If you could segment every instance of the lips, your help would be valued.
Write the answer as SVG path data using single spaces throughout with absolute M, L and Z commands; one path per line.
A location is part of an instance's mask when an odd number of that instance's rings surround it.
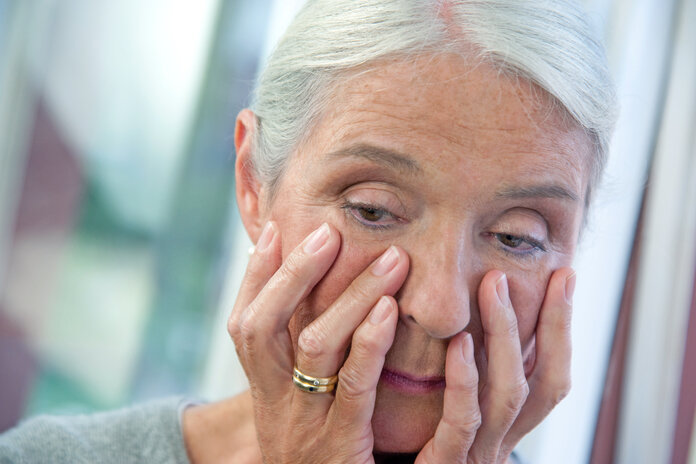
M 445 389 L 445 378 L 442 376 L 426 376 L 420 377 L 384 368 L 380 377 L 380 383 L 385 386 L 402 393 L 409 394 L 427 394 Z

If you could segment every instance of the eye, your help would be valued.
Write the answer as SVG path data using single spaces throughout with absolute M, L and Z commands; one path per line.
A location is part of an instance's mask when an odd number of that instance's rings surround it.
M 378 229 L 383 229 L 399 223 L 400 219 L 385 208 L 376 205 L 348 202 L 341 207 L 354 219 L 364 226 L 369 228 Z
M 363 207 L 357 207 L 356 212 L 364 219 L 370 222 L 377 222 L 385 215 L 385 211 L 369 206 Z
M 533 237 L 517 235 L 506 233 L 493 233 L 492 236 L 501 244 L 504 251 L 517 255 L 524 255 L 533 254 L 537 252 L 545 252 L 546 250 L 541 242 L 532 238 Z
M 511 248 L 517 248 L 524 243 L 524 239 L 522 237 L 518 237 L 510 234 L 496 234 L 496 238 L 502 243 L 507 246 Z

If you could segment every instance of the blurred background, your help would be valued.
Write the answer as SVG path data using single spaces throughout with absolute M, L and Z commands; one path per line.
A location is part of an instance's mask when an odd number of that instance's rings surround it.
M 0 0 L 0 433 L 27 416 L 42 413 L 80 413 L 104 410 L 176 393 L 212 401 L 242 391 L 246 384 L 224 325 L 247 260 L 248 241 L 239 221 L 234 200 L 233 118 L 246 105 L 259 68 L 303 0 Z M 573 392 L 520 447 L 522 454 L 533 463 L 696 463 L 694 408 L 696 404 L 696 311 L 694 277 L 696 256 L 696 0 L 584 0 L 596 27 L 605 40 L 622 107 L 606 179 L 593 210 L 576 264 L 579 277 L 575 301 Z

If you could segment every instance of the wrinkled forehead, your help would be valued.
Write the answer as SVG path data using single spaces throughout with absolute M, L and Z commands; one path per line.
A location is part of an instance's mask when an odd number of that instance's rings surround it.
M 505 74 L 486 62 L 468 60 L 456 55 L 445 54 L 380 62 L 345 76 L 329 91 L 327 108 L 312 129 L 308 142 L 315 157 L 358 142 L 365 142 L 416 155 L 427 154 L 421 161 L 426 165 L 441 162 L 453 162 L 467 154 L 490 157 L 523 153 L 548 159 L 549 163 L 568 163 L 578 182 L 586 186 L 593 145 L 581 127 L 572 120 L 546 92 L 526 80 Z M 520 162 L 529 161 L 533 158 L 517 157 Z
M 549 94 L 538 86 L 525 79 L 504 71 L 489 63 L 472 57 L 452 54 L 422 56 L 407 60 L 397 60 L 380 62 L 361 72 L 348 76 L 333 89 L 333 95 L 337 98 L 343 98 L 343 105 L 380 105 L 401 104 L 404 109 L 410 107 L 412 115 L 449 118 L 450 123 L 472 123 L 493 124 L 502 128 L 512 129 L 540 124 L 546 129 L 568 130 L 576 125 L 573 120 Z

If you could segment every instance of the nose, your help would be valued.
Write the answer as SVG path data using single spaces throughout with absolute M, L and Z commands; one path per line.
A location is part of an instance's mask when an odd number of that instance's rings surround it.
M 475 294 L 469 287 L 474 265 L 473 260 L 466 259 L 467 253 L 462 244 L 455 241 L 439 240 L 438 243 L 427 243 L 414 249 L 407 250 L 410 256 L 411 264 L 409 275 L 398 296 L 401 321 L 408 325 L 417 325 L 434 338 L 449 338 L 466 328 L 471 318 L 470 294 Z

